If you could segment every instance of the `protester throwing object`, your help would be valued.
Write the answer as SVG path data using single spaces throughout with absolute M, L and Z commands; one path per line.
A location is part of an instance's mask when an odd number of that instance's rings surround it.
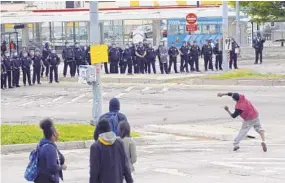
M 256 109 L 249 100 L 246 99 L 244 95 L 236 93 L 218 93 L 217 95 L 218 97 L 227 96 L 231 96 L 236 103 L 234 113 L 231 113 L 228 106 L 223 107 L 229 114 L 232 118 L 235 118 L 240 115 L 240 116 L 244 121 L 240 130 L 237 136 L 234 140 L 234 149 L 232 150 L 236 151 L 241 148 L 239 146 L 240 141 L 244 138 L 251 128 L 252 127 L 254 127 L 255 131 L 260 134 L 262 141 L 261 145 L 264 152 L 268 151 L 267 150 L 267 147 L 265 141 L 264 131 L 260 123 L 258 111 Z

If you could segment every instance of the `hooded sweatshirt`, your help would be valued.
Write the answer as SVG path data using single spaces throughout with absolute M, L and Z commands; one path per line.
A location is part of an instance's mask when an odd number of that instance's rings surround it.
M 39 146 L 40 150 L 39 151 L 39 159 L 38 164 L 39 170 L 39 174 L 36 180 L 36 182 L 43 182 L 49 180 L 53 181 L 55 183 L 59 183 L 59 178 L 63 179 L 62 169 L 61 166 L 64 162 L 65 161 L 64 157 L 57 149 L 57 148 L 56 144 L 49 140 L 44 138 L 40 141 Z M 59 160 L 60 162 L 57 161 Z
M 133 180 L 131 174 L 128 160 L 125 153 L 123 142 L 119 139 L 116 136 L 113 132 L 100 133 L 98 140 L 90 148 L 90 176 L 89 183 L 123 183 L 123 179 L 125 178 L 127 183 L 133 183 Z
M 108 116 L 109 116 L 110 113 L 116 113 L 118 117 L 118 122 L 123 121 L 127 121 L 127 117 L 123 114 L 119 112 L 120 110 L 120 103 L 118 99 L 116 98 L 114 98 L 110 100 L 109 105 L 109 112 L 101 116 L 99 120 L 100 121 Z M 94 139 L 97 140 L 100 133 L 97 129 L 99 128 L 96 128 L 94 134 Z M 99 125 L 98 123 L 97 125 Z

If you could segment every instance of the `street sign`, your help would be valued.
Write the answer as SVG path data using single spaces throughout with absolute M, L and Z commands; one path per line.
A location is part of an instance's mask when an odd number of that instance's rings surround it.
M 186 31 L 189 32 L 194 32 L 198 30 L 198 25 L 196 24 L 189 24 L 191 25 L 186 25 Z
M 197 22 L 197 18 L 196 14 L 192 13 L 188 13 L 190 14 L 187 14 L 186 18 L 186 22 L 189 24 L 195 24 Z

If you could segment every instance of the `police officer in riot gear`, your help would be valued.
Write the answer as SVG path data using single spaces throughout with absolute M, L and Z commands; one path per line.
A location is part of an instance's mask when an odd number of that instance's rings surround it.
M 65 47 L 63 50 L 62 55 L 62 56 L 64 60 L 63 76 L 66 77 L 67 71 L 68 66 L 70 71 L 70 76 L 73 77 L 74 77 L 75 74 L 72 73 L 75 73 L 74 70 L 75 57 L 74 50 L 69 44 L 70 43 L 66 42 Z
M 258 64 L 258 62 L 259 60 L 261 65 L 262 64 L 263 54 L 262 55 L 265 39 L 261 36 L 260 32 L 257 32 L 257 35 L 253 41 L 253 46 L 255 50 L 255 63 L 253 64 Z
M 175 74 L 176 73 L 178 73 L 177 68 L 177 57 L 179 53 L 179 52 L 175 44 L 175 43 L 174 41 L 168 51 L 169 57 L 169 73 L 171 73 L 171 68 L 173 63 L 174 67 Z
M 158 53 L 159 55 L 162 68 L 162 74 L 168 74 L 168 65 L 167 67 L 168 61 L 168 50 L 166 46 L 165 46 L 163 42 L 160 42 L 158 50 Z
M 79 75 L 79 65 L 83 65 L 84 63 L 84 52 L 80 47 L 79 43 L 75 43 L 74 53 L 75 57 L 75 64 L 76 62 L 74 73 L 73 75 L 75 75 L 76 70 L 78 75 Z
M 139 73 L 144 74 L 145 72 L 145 60 L 146 52 L 145 47 L 144 47 L 142 42 L 140 42 L 138 47 L 137 48 L 136 53 L 139 70 Z
M 117 48 L 115 44 L 112 44 L 112 47 L 109 52 L 110 64 L 110 73 L 112 74 L 116 73 L 114 74 L 118 74 L 119 70 L 118 72 L 118 65 L 121 57 L 121 53 L 119 49 Z
M 195 72 L 200 72 L 199 67 L 199 59 L 200 51 L 200 47 L 198 46 L 196 41 L 194 41 L 193 44 L 190 49 L 190 53 L 193 61 L 192 60 L 193 64 L 193 69 L 197 71 Z
M 152 67 L 153 73 L 156 74 L 156 66 L 155 68 L 156 54 L 157 53 L 154 49 L 151 44 L 149 44 L 146 50 L 146 59 L 147 67 L 147 71 L 150 75 L 151 71 L 151 67 Z
M 21 57 L 22 68 L 23 74 L 23 83 L 25 87 L 26 85 L 26 79 L 28 79 L 28 83 L 31 87 L 31 73 L 30 69 L 32 62 L 32 61 L 30 57 L 28 57 L 28 53 L 25 51 L 23 51 L 23 57 Z
M 14 52 L 13 55 L 12 59 L 13 65 L 13 86 L 16 87 L 20 87 L 19 82 L 20 76 L 21 60 L 18 56 L 17 52 Z
M 213 67 L 212 58 L 211 60 L 213 52 L 212 47 L 209 42 L 210 41 L 206 40 L 205 43 L 202 48 L 202 54 L 204 58 L 204 63 L 205 71 L 209 71 L 207 70 L 210 69 L 213 71 Z
M 11 59 L 10 55 L 8 51 L 5 51 L 4 54 L 4 64 L 6 68 L 6 75 L 7 77 L 5 78 L 8 79 L 8 85 L 9 88 L 13 88 L 12 83 L 13 66 L 13 63 Z M 6 79 L 5 83 L 7 82 L 7 81 Z
M 222 56 L 223 58 L 222 54 L 223 52 L 221 48 L 222 48 L 220 44 L 221 42 L 222 44 L 222 38 L 220 38 L 215 45 L 214 50 L 213 50 L 215 55 L 216 55 L 215 67 L 217 71 L 219 70 L 223 70 L 222 65 L 223 61 L 221 60 L 223 60 Z
M 58 84 L 59 81 L 58 78 L 58 66 L 60 63 L 60 59 L 58 55 L 57 55 L 55 50 L 53 48 L 51 52 L 51 53 L 48 58 L 48 60 L 50 67 L 50 83 L 54 82 L 53 81 L 53 74 L 55 79 L 55 80 Z
M 5 89 L 6 87 L 6 69 L 3 58 L 1 55 L 1 89 Z
M 48 57 L 51 52 L 51 48 L 50 43 L 46 42 L 43 49 L 42 53 L 42 57 L 44 66 L 42 68 L 41 77 L 43 77 L 43 74 L 45 70 L 45 76 L 48 77 L 49 73 L 49 64 L 47 60 Z
M 128 68 L 128 74 L 132 74 L 132 51 L 129 46 L 128 43 L 123 51 L 122 56 L 121 62 L 122 60 L 121 69 L 121 74 L 124 74 L 126 70 L 127 66 Z
M 183 43 L 179 51 L 180 51 L 181 58 L 180 71 L 180 72 L 184 72 L 184 68 L 186 68 L 186 72 L 189 72 L 188 68 L 189 56 L 189 48 L 188 48 L 186 43 L 184 40 Z
M 33 62 L 33 76 L 32 81 L 34 85 L 37 79 L 37 83 L 40 84 L 41 84 L 40 80 L 41 74 L 41 68 L 43 65 L 43 59 L 41 55 L 40 56 L 40 51 L 41 50 L 37 49 L 35 51 L 35 56 L 32 58 Z

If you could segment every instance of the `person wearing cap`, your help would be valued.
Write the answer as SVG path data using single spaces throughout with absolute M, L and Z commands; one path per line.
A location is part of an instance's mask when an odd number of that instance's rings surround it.
M 182 47 L 181 47 L 179 51 L 180 51 L 181 58 L 180 71 L 181 73 L 184 72 L 184 68 L 186 68 L 186 72 L 189 72 L 188 66 L 189 58 L 189 51 L 190 51 L 188 47 L 187 46 L 186 41 L 183 41 Z
M 60 63 L 60 59 L 58 55 L 56 53 L 55 49 L 53 49 L 52 48 L 51 53 L 48 58 L 48 62 L 50 66 L 50 83 L 54 82 L 53 81 L 53 73 L 54 75 L 55 81 L 58 83 L 59 82 L 58 77 L 58 66 Z
M 267 147 L 265 141 L 265 136 L 264 134 L 265 132 L 261 125 L 259 118 L 259 114 L 257 110 L 253 105 L 244 95 L 237 93 L 218 93 L 217 96 L 220 97 L 224 96 L 228 96 L 232 97 L 235 102 L 236 102 L 235 109 L 234 113 L 231 113 L 228 106 L 225 106 L 224 108 L 232 118 L 235 118 L 239 116 L 244 120 L 241 128 L 233 143 L 234 147 L 233 150 L 236 151 L 240 148 L 239 144 L 241 140 L 245 139 L 244 138 L 252 127 L 254 128 L 256 132 L 260 135 L 262 140 L 261 145 L 264 152 L 268 151 L 267 150 Z
M 75 43 L 74 54 L 75 60 L 75 64 L 73 70 L 73 75 L 74 77 L 77 71 L 77 75 L 79 75 L 79 66 L 82 65 L 83 65 L 84 59 L 84 53 L 85 53 L 80 46 L 80 44 L 79 43 Z
M 194 41 L 193 44 L 190 49 L 190 53 L 193 61 L 193 69 L 197 71 L 195 72 L 200 72 L 199 65 L 199 57 L 201 50 L 200 52 L 200 47 L 198 46 L 196 41 Z
M 33 76 L 32 81 L 34 85 L 37 79 L 37 83 L 40 84 L 41 84 L 40 80 L 41 68 L 43 64 L 43 59 L 41 55 L 40 56 L 40 51 L 41 50 L 37 49 L 35 51 L 35 56 L 32 58 L 33 62 Z
M 255 63 L 253 64 L 258 64 L 258 62 L 259 60 L 261 65 L 263 61 L 263 54 L 262 54 L 265 41 L 264 37 L 263 39 L 260 32 L 257 32 L 257 34 L 254 40 L 253 41 L 253 46 L 255 50 Z
M 16 87 L 20 87 L 19 83 L 20 75 L 20 69 L 22 65 L 20 58 L 18 57 L 18 53 L 15 51 L 13 54 L 12 60 L 13 64 L 13 86 Z
M 119 67 L 119 62 L 121 58 L 121 53 L 119 49 L 117 48 L 115 42 L 114 44 L 113 42 L 112 47 L 109 51 L 110 67 L 110 73 L 113 74 L 118 74 L 119 72 L 118 65 Z
M 44 47 L 42 52 L 43 64 L 42 68 L 41 77 L 43 77 L 44 70 L 45 72 L 45 76 L 48 77 L 49 73 L 49 67 L 50 67 L 48 62 L 47 59 L 51 52 L 51 48 L 50 48 L 51 46 L 49 42 L 46 42 L 44 45 Z
M 72 48 L 68 42 L 66 42 L 65 45 L 65 47 L 62 52 L 62 57 L 64 61 L 63 74 L 64 77 L 66 77 L 67 71 L 68 66 L 70 71 L 70 76 L 73 77 L 73 71 L 74 67 L 75 59 L 74 49 Z
M 32 61 L 30 57 L 28 57 L 28 55 L 27 51 L 23 51 L 22 53 L 22 57 L 20 58 L 21 60 L 22 65 L 23 77 L 23 83 L 25 87 L 26 85 L 26 80 L 28 80 L 28 82 L 29 86 L 33 85 L 31 83 L 31 72 L 30 68 L 32 63 Z
M 173 42 L 171 47 L 170 47 L 168 51 L 169 57 L 169 67 L 168 72 L 171 73 L 171 70 L 172 64 L 174 65 L 174 69 L 175 73 L 178 73 L 177 68 L 177 57 L 179 53 L 179 52 L 176 46 L 175 42 Z
M 12 84 L 12 80 L 13 64 L 12 60 L 8 51 L 5 51 L 4 54 L 3 61 L 4 59 L 4 64 L 6 68 L 6 80 L 8 79 L 8 86 L 9 88 L 13 88 Z M 6 84 L 7 81 L 5 81 Z
M 139 73 L 144 74 L 145 72 L 145 61 L 146 51 L 145 47 L 144 47 L 142 42 L 140 42 L 139 45 L 136 50 L 137 62 L 139 69 Z
M 213 51 L 212 46 L 210 44 L 209 40 L 205 40 L 205 43 L 202 48 L 202 51 L 201 51 L 204 58 L 204 64 L 205 72 L 209 70 L 207 69 L 211 69 L 213 71 L 212 55 Z

